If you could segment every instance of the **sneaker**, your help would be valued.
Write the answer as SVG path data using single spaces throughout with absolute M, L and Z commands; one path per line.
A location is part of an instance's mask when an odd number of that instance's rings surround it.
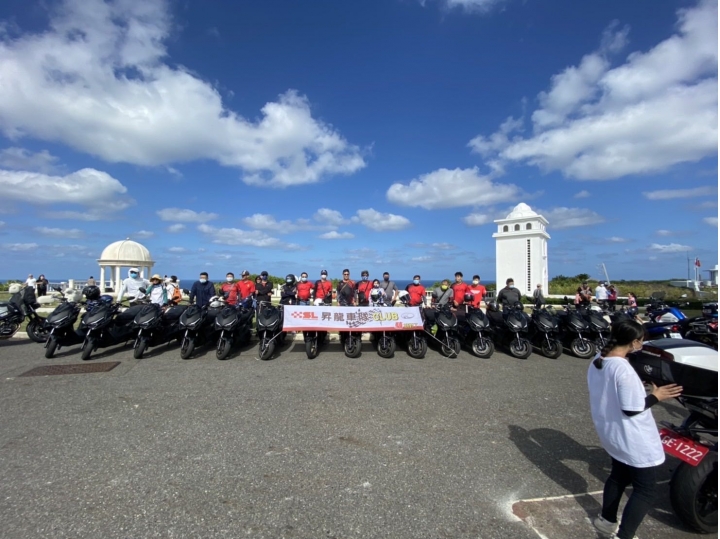
M 594 527 L 600 532 L 610 537 L 614 538 L 619 526 L 619 523 L 613 523 L 605 519 L 601 516 L 598 516 L 593 522 Z

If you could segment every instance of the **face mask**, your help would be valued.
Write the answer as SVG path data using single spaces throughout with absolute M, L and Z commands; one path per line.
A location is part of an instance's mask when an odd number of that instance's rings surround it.
M 441 285 L 441 289 L 443 290 L 447 290 L 448 288 L 448 286 L 446 285 Z
M 513 289 L 516 287 L 512 284 L 509 284 L 508 287 L 509 289 Z
M 420 280 L 418 279 L 414 279 L 413 282 L 415 285 L 419 285 L 420 284 Z
M 267 276 L 262 276 L 261 279 L 263 281 L 267 281 Z
M 308 281 L 307 280 L 307 277 L 301 277 L 301 281 L 304 282 Z
M 287 285 L 288 284 L 292 284 L 292 280 L 286 280 Z
M 389 277 L 384 277 L 384 281 L 387 282 L 389 281 Z
M 233 277 L 226 277 L 227 282 L 232 282 L 234 280 Z
M 133 272 L 131 272 L 130 275 L 132 278 L 136 278 L 138 275 L 137 273 Z
M 201 278 L 200 277 L 199 282 L 204 284 L 205 283 L 207 282 L 207 279 L 203 278 Z
M 326 280 L 327 278 L 327 276 L 325 275 L 321 275 L 321 280 Z
M 373 288 L 377 289 L 379 288 L 379 284 L 377 283 L 375 284 L 373 284 Z
M 362 276 L 362 280 L 365 281 L 369 280 L 368 279 L 368 276 L 364 276 L 366 275 Z
M 481 282 L 478 280 L 474 280 L 472 281 L 474 285 L 477 285 Z

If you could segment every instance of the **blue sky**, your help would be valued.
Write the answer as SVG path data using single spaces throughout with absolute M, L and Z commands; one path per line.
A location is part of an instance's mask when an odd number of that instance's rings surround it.
M 709 268 L 717 263 L 717 93 L 717 3 L 712 1 L 598 2 L 514 0 L 213 1 L 89 0 L 45 1 L 7 0 L 0 4 L 0 224 L 0 279 L 43 273 L 51 279 L 98 273 L 95 260 L 107 243 L 130 236 L 150 248 L 158 272 L 189 277 L 204 269 L 217 278 L 229 271 L 318 274 L 324 266 L 336 277 L 343 267 L 410 278 L 416 272 L 437 279 L 458 270 L 494 281 L 494 219 L 504 217 L 518 202 L 526 202 L 550 221 L 549 275 L 587 273 L 596 276 L 603 261 L 613 279 L 684 277 L 687 252 Z

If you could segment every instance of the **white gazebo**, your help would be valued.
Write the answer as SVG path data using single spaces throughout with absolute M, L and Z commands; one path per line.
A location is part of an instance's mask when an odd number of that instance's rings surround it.
M 104 249 L 98 262 L 100 267 L 100 276 L 101 288 L 104 293 L 106 285 L 106 268 L 111 272 L 108 276 L 112 288 L 115 293 L 119 292 L 123 280 L 126 276 L 121 273 L 122 268 L 138 267 L 141 277 L 148 278 L 151 274 L 151 270 L 155 262 L 151 259 L 151 255 L 147 248 L 140 244 L 127 238 L 126 240 L 118 241 L 109 245 Z
M 548 222 L 543 216 L 536 213 L 526 203 L 519 203 L 506 218 L 493 221 L 498 225 L 497 232 L 492 235 L 496 240 L 496 284 L 498 290 L 504 286 L 507 278 L 513 278 L 516 286 L 523 295 L 531 295 L 537 284 L 542 284 L 544 293 L 548 295 L 548 258 L 547 241 L 550 237 L 546 230 Z

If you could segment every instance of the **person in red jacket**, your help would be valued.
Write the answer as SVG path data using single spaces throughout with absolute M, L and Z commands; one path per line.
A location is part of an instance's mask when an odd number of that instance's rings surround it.
M 410 297 L 409 306 L 423 306 L 426 302 L 426 292 L 425 288 L 421 283 L 421 276 L 416 274 L 413 278 L 413 282 L 406 287 L 406 291 L 409 293 Z
M 300 277 L 300 281 L 296 284 L 298 305 L 311 305 L 312 296 L 314 285 L 308 281 L 308 275 L 306 272 L 302 272 Z
M 485 287 L 480 283 L 480 279 L 479 275 L 474 275 L 473 278 L 472 283 L 469 287 L 469 292 L 473 294 L 472 307 L 479 308 L 482 301 L 487 292 Z
M 350 279 L 350 273 L 349 269 L 344 269 L 342 273 L 343 279 L 338 284 L 336 295 L 337 297 L 338 304 L 342 306 L 350 306 L 355 304 L 355 282 Z
M 229 305 L 235 305 L 238 300 L 238 290 L 234 275 L 232 272 L 228 272 L 226 276 L 226 282 L 221 285 L 220 290 L 221 294 L 225 297 L 226 300 Z
M 463 304 L 464 299 L 464 295 L 470 291 L 469 286 L 463 282 L 463 276 L 462 272 L 455 272 L 455 283 L 451 287 L 453 291 L 453 304 L 455 308 Z
M 315 282 L 314 291 L 313 291 L 315 300 L 321 299 L 324 303 L 329 305 L 332 304 L 332 282 L 327 278 L 328 276 L 327 270 L 322 269 L 321 274 L 321 278 Z
M 370 295 L 372 290 L 372 283 L 369 279 L 369 274 L 368 270 L 363 270 L 361 273 L 361 281 L 356 284 L 356 289 L 358 300 L 358 306 L 368 306 L 369 304 Z
M 237 283 L 236 285 L 238 292 L 238 300 L 241 301 L 253 295 L 255 291 L 255 286 L 254 282 L 250 278 L 250 274 L 248 270 L 244 270 L 242 273 L 242 280 Z

